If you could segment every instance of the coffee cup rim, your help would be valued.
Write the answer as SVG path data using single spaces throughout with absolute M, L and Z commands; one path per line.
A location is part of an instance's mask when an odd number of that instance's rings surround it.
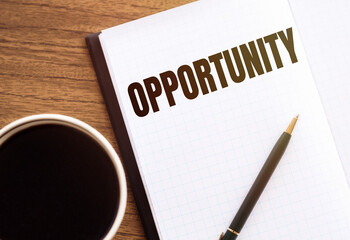
M 72 127 L 83 132 L 93 138 L 106 152 L 110 158 L 112 162 L 117 175 L 119 186 L 119 203 L 118 210 L 113 223 L 108 232 L 102 240 L 111 240 L 115 235 L 120 226 L 126 211 L 127 195 L 127 187 L 125 173 L 123 166 L 119 157 L 112 146 L 106 138 L 94 128 L 82 121 L 75 118 L 64 115 L 58 114 L 39 114 L 37 115 L 33 115 L 21 118 L 10 123 L 1 129 L 0 130 L 0 146 L 7 139 L 12 136 L 16 133 L 22 130 L 32 126 L 36 126 L 51 123 Z

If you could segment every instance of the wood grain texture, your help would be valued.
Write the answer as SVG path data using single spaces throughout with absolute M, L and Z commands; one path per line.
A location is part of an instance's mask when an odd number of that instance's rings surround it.
M 118 153 L 119 152 L 105 106 L 85 43 L 84 37 L 89 34 L 98 32 L 104 29 L 191 2 L 191 0 L 81 0 L 49 0 L 45 1 L 33 0 L 0 0 L 0 128 L 19 118 L 34 114 L 49 113 L 63 114 L 77 118 L 91 125 L 103 134 L 112 144 Z M 122 240 L 146 240 L 130 187 L 128 191 L 128 203 L 125 217 L 115 239 Z

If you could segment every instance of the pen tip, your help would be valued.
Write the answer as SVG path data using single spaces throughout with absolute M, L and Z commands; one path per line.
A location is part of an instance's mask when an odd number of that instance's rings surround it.
M 298 119 L 299 115 L 299 113 L 297 116 L 293 118 L 291 122 L 285 132 L 289 134 L 292 134 L 294 128 Z

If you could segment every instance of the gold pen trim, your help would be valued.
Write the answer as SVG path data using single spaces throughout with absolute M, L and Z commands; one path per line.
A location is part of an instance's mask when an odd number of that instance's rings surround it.
M 294 128 L 299 116 L 299 113 L 297 116 L 293 118 L 290 124 L 286 130 L 285 132 L 291 135 L 293 131 Z
M 239 234 L 239 233 L 229 228 L 228 227 L 228 231 L 232 232 L 233 233 L 238 236 Z

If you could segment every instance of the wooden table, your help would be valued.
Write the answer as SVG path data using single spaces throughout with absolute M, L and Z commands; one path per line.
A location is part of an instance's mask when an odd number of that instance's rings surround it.
M 53 113 L 62 114 L 74 117 L 86 122 L 98 130 L 111 142 L 115 149 L 119 152 L 105 106 L 85 43 L 84 36 L 117 25 L 187 3 L 192 0 L 81 0 L 49 0 L 45 1 L 35 0 L 0 0 L 0 128 L 19 118 L 30 115 L 44 113 Z M 128 193 L 128 203 L 125 217 L 115 239 L 122 240 L 130 239 L 139 240 L 145 240 L 144 232 L 138 214 L 130 187 Z

